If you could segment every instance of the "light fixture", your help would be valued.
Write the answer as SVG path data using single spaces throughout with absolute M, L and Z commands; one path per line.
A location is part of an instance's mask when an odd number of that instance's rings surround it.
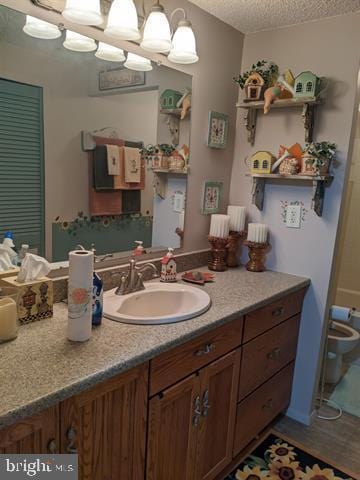
M 100 59 L 112 62 L 121 62 L 125 60 L 125 55 L 123 50 L 114 46 L 110 45 L 106 43 L 100 42 L 99 45 L 97 52 L 95 54 L 96 57 Z
M 172 41 L 172 47 L 168 57 L 169 60 L 174 63 L 185 64 L 190 64 L 198 62 L 199 58 L 197 54 L 196 47 L 196 42 L 194 33 L 192 29 L 191 22 L 185 18 L 179 21 L 177 29 L 174 34 Z
M 131 70 L 140 71 L 151 71 L 153 68 L 149 59 L 143 57 L 129 52 L 127 56 L 127 60 L 124 64 L 125 67 Z
M 100 5 L 100 0 L 66 0 L 66 5 L 64 10 L 62 14 L 65 18 L 71 22 L 84 25 L 101 25 L 103 22 L 103 18 L 101 14 Z
M 95 40 L 85 36 L 73 31 L 67 30 L 66 34 L 66 38 L 63 45 L 66 49 L 77 52 L 91 52 L 97 49 Z
M 61 37 L 61 32 L 57 26 L 42 20 L 29 15 L 26 15 L 26 23 L 23 29 L 24 33 L 35 38 L 42 39 L 55 39 Z
M 137 40 L 141 37 L 138 25 L 138 18 L 136 8 L 133 0 L 114 0 L 110 9 L 107 26 L 104 33 L 109 36 L 124 40 Z
M 171 47 L 171 34 L 169 22 L 164 12 L 163 6 L 158 3 L 152 7 L 144 28 L 143 39 L 140 46 L 145 50 L 158 53 L 166 53 L 170 51 Z

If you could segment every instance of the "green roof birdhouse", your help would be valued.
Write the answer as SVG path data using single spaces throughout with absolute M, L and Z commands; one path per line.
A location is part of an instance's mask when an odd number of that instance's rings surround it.
M 167 89 L 161 94 L 160 101 L 161 109 L 173 109 L 177 108 L 177 104 L 180 99 L 182 98 L 183 94 L 180 92 L 171 89 Z
M 316 97 L 320 91 L 321 79 L 314 74 L 310 71 L 306 71 L 299 74 L 295 79 L 295 83 L 294 87 L 295 93 L 295 98 L 312 97 Z

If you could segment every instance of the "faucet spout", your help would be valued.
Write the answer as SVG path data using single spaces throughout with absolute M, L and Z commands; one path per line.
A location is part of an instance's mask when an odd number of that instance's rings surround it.
M 128 270 L 126 274 L 121 276 L 121 283 L 114 293 L 117 295 L 124 295 L 140 291 L 145 289 L 142 278 L 145 271 L 149 269 L 153 271 L 153 278 L 159 277 L 156 266 L 152 263 L 147 263 L 140 267 L 137 267 L 135 258 L 131 258 Z

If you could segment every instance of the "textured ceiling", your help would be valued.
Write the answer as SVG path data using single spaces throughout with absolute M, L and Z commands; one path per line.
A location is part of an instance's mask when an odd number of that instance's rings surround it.
M 191 0 L 189 1 L 234 27 L 244 33 L 249 33 L 264 30 L 269 30 L 291 25 L 303 23 L 326 17 L 335 16 L 360 10 L 360 0 Z

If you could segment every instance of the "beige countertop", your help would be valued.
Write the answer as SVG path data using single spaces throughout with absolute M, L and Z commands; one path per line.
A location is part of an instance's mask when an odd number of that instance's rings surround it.
M 310 281 L 305 278 L 275 272 L 251 273 L 242 268 L 216 274 L 216 281 L 203 287 L 210 295 L 213 304 L 207 312 L 196 318 L 175 324 L 144 326 L 122 324 L 104 319 L 102 326 L 95 328 L 90 341 L 83 343 L 73 343 L 66 339 L 67 309 L 66 304 L 55 304 L 53 318 L 21 327 L 18 338 L 14 341 L 0 345 L 0 428 L 36 413 L 119 373 L 149 360 L 161 353 L 189 340 L 203 333 L 289 293 L 309 285 Z

